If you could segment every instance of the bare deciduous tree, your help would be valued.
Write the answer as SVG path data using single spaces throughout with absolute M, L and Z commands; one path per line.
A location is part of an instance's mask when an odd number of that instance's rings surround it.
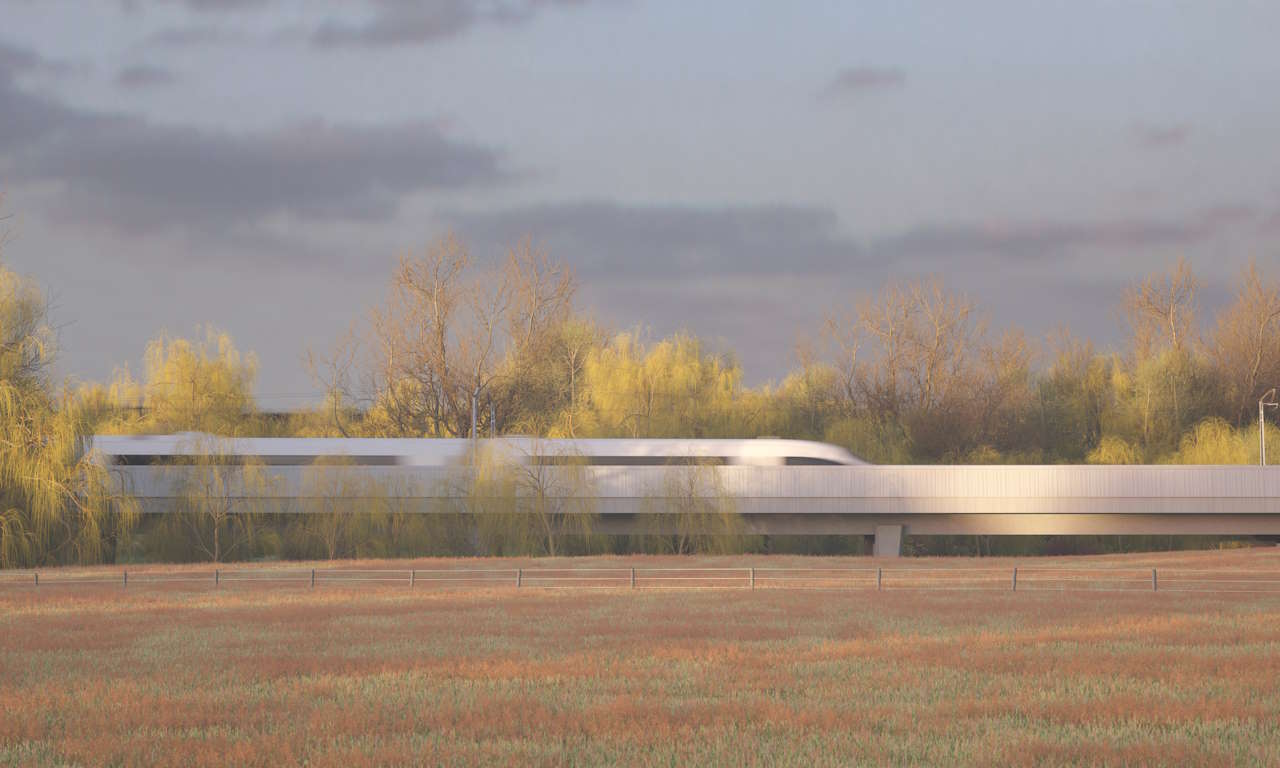
M 870 414 L 911 427 L 913 439 L 929 453 L 956 449 L 952 437 L 971 433 L 956 428 L 963 423 L 982 423 L 983 415 L 968 410 L 979 382 L 979 366 L 985 348 L 984 331 L 969 300 L 946 291 L 938 281 L 888 285 L 877 297 L 861 301 L 855 316 L 827 316 L 825 332 L 848 412 Z
M 1123 306 L 1133 333 L 1132 340 L 1135 368 L 1160 369 L 1159 374 L 1139 378 L 1142 386 L 1144 442 L 1151 440 L 1151 425 L 1162 394 L 1167 397 L 1171 412 L 1172 431 L 1180 434 L 1183 424 L 1183 412 L 1191 371 L 1190 349 L 1196 321 L 1198 280 L 1184 259 L 1180 259 L 1169 272 L 1152 274 L 1126 292 Z M 1156 392 L 1156 381 L 1161 383 L 1162 392 Z M 1163 361 L 1159 359 L 1162 353 L 1168 353 Z
M 546 338 L 549 330 L 566 319 L 577 287 L 572 271 L 560 264 L 552 261 L 545 252 L 535 247 L 531 239 L 526 237 L 514 248 L 509 251 L 506 262 L 504 280 L 510 285 L 511 303 L 508 319 L 511 343 L 516 351 L 535 348 Z
M 450 234 L 434 244 L 419 258 L 403 258 L 393 276 L 387 304 L 372 313 L 372 348 L 376 354 L 372 386 L 380 415 L 393 433 L 464 437 L 471 430 L 472 400 L 506 408 L 507 401 L 526 392 L 525 381 L 552 341 L 552 330 L 567 317 L 576 284 L 570 271 L 552 261 L 527 238 L 509 252 L 503 265 L 489 269 L 477 266 L 462 243 Z
M 983 329 L 973 324 L 973 305 L 968 300 L 945 291 L 937 280 L 925 284 L 915 283 L 910 288 L 911 303 L 917 320 L 909 326 L 908 344 L 910 372 L 919 409 L 927 413 L 945 406 L 964 387 L 975 346 L 975 339 L 983 335 Z
M 904 374 L 911 345 L 910 338 L 915 311 L 911 293 L 896 284 L 886 287 L 878 301 L 864 300 L 858 308 L 858 324 L 860 329 L 875 346 L 874 359 L 869 360 L 862 386 L 864 396 L 871 407 L 892 417 L 898 416 L 904 408 Z
M 1169 272 L 1152 274 L 1126 292 L 1124 300 L 1124 309 L 1133 332 L 1134 352 L 1140 361 L 1150 357 L 1161 343 L 1169 348 L 1180 352 L 1184 350 L 1191 340 L 1195 327 L 1199 282 L 1185 259 L 1180 259 Z
M 1280 383 L 1280 281 L 1266 279 L 1254 263 L 1242 274 L 1235 301 L 1218 316 L 1216 327 L 1206 347 L 1215 368 L 1232 418 L 1238 426 L 1252 415 L 1254 406 L 1263 391 Z
M 403 257 L 393 275 L 386 307 L 372 311 L 372 334 L 379 351 L 380 369 L 375 372 L 379 404 L 394 428 L 403 434 L 459 435 L 460 395 L 459 370 L 465 368 L 458 359 L 458 310 L 467 303 L 467 288 L 462 284 L 463 274 L 471 262 L 467 250 L 454 236 L 448 235 L 434 244 L 419 258 Z
M 304 363 L 310 376 L 324 391 L 324 410 L 331 427 L 343 437 L 352 437 L 350 423 L 355 415 L 357 398 L 354 389 L 353 377 L 359 351 L 358 341 L 353 327 L 337 340 L 327 353 L 319 353 L 309 347 L 304 355 Z
M 846 415 L 856 409 L 859 398 L 859 362 L 858 353 L 863 341 L 863 337 L 856 318 L 829 313 L 824 319 L 823 328 L 823 337 L 832 351 L 833 367 L 839 378 L 839 392 Z

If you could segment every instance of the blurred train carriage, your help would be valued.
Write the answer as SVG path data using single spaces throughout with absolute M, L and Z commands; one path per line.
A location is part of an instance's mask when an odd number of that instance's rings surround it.
M 175 483 L 196 466 L 257 465 L 279 482 L 244 493 L 264 496 L 283 509 L 290 500 L 318 494 L 306 476 L 329 464 L 366 485 L 379 484 L 408 508 L 431 512 L 442 498 L 463 499 L 466 479 L 478 461 L 502 461 L 554 480 L 558 473 L 579 472 L 589 481 L 572 492 L 588 496 L 607 533 L 631 533 L 639 515 L 660 509 L 666 480 L 682 470 L 714 479 L 710 491 L 729 499 L 753 532 L 771 535 L 874 535 L 878 554 L 897 554 L 904 534 L 931 535 L 1107 534 L 1280 535 L 1280 468 L 1237 466 L 1051 466 L 871 465 L 836 446 L 813 442 L 762 438 L 753 440 L 643 439 L 558 440 L 514 437 L 474 441 L 463 439 L 313 439 L 219 438 L 198 434 L 160 436 L 100 436 L 90 446 L 151 513 L 172 509 Z

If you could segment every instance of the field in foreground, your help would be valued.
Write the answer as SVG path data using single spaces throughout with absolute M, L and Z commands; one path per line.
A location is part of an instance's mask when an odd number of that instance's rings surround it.
M 174 588 L 0 589 L 0 765 L 120 764 L 373 764 L 950 765 L 1139 764 L 1280 765 L 1280 595 L 1070 592 L 505 590 L 411 591 L 400 587 L 258 588 L 246 585 L 233 590 Z M 1254 551 L 1057 559 L 1058 563 L 1280 570 L 1280 551 Z M 750 558 L 754 564 L 829 565 L 829 559 Z

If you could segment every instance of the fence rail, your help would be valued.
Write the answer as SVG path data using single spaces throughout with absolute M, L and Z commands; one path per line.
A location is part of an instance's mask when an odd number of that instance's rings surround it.
M 1178 592 L 1263 593 L 1280 594 L 1280 571 L 1256 571 L 1177 568 L 1087 568 L 1031 565 L 1007 568 L 915 567 L 657 567 L 352 569 L 338 568 L 217 568 L 209 570 L 159 571 L 106 570 L 67 574 L 55 571 L 27 571 L 0 573 L 0 590 L 86 587 L 132 589 L 162 586 L 226 589 L 254 586 L 295 586 L 308 588 L 378 586 L 417 589 L 650 589 L 669 590 L 692 589 L 878 591 L 913 590 L 936 591 Z

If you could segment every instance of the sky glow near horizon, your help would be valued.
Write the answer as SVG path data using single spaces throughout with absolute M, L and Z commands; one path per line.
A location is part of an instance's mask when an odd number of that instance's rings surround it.
M 0 190 L 11 236 L 2 258 L 50 289 L 62 335 L 62 373 L 100 379 L 125 362 L 137 373 L 143 346 L 162 329 L 188 335 L 205 321 L 224 328 L 261 359 L 262 406 L 292 408 L 314 391 L 300 359 L 306 346 L 323 348 L 383 294 L 394 260 L 453 229 L 480 259 L 494 259 L 524 233 L 577 270 L 582 283 L 579 306 L 617 329 L 645 325 L 655 337 L 684 328 L 739 355 L 751 384 L 779 378 L 792 364 L 795 338 L 888 280 L 936 275 L 984 308 L 995 328 L 1016 324 L 1037 338 L 1063 325 L 1106 346 L 1121 341 L 1117 304 L 1127 283 L 1184 255 L 1201 276 L 1206 317 L 1229 295 L 1232 281 L 1251 258 L 1273 273 L 1280 268 L 1280 159 L 1270 148 L 1280 129 L 1280 59 L 1272 50 L 1280 7 L 1270 3 L 1115 2 L 827 3 L 707 2 L 692 4 L 630 0 L 332 0 L 0 0 Z

